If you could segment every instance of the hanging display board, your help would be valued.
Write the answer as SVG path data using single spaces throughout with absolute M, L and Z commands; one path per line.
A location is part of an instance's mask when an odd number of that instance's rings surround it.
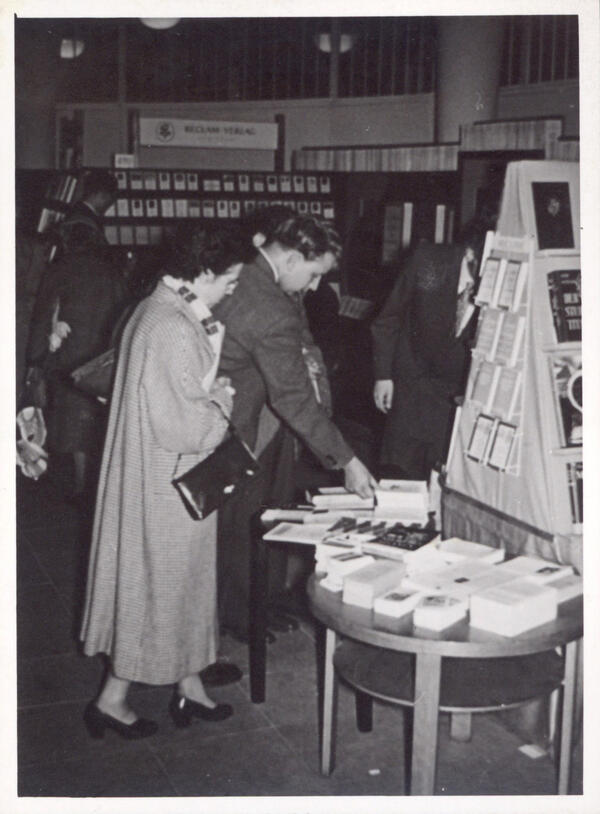
M 141 147 L 183 147 L 273 150 L 278 148 L 278 127 L 276 123 L 210 120 L 193 120 L 174 118 L 157 118 L 141 116 L 139 120 L 139 139 Z
M 550 539 L 563 540 L 556 557 L 580 563 L 583 513 L 581 325 L 581 273 L 579 249 L 579 164 L 560 162 L 517 162 L 508 166 L 497 232 L 489 236 L 482 260 L 477 300 L 481 309 L 464 404 L 456 418 L 448 464 L 447 485 L 453 491 L 547 534 Z

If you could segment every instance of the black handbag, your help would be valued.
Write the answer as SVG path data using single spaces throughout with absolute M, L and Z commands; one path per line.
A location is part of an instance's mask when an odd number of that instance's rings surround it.
M 182 475 L 171 481 L 179 493 L 191 517 L 197 520 L 206 518 L 209 514 L 220 507 L 245 480 L 256 475 L 259 469 L 258 463 L 253 453 L 239 436 L 233 424 L 227 418 L 229 425 L 229 435 L 209 456 Z

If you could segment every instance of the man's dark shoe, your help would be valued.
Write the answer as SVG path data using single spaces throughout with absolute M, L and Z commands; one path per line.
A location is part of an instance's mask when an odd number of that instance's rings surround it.
M 199 673 L 204 685 L 212 687 L 224 686 L 239 681 L 242 677 L 242 671 L 234 664 L 226 662 L 217 662 L 208 666 Z

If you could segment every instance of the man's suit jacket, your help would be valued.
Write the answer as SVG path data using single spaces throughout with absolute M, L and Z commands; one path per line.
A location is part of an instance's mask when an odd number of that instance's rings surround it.
M 464 246 L 422 243 L 418 246 L 398 276 L 392 292 L 372 325 L 375 379 L 390 379 L 395 383 L 391 410 L 388 414 L 382 447 L 382 462 L 405 467 L 410 438 L 430 444 L 439 460 L 444 458 L 453 408 L 453 397 L 463 393 L 470 355 L 468 344 L 475 322 L 474 318 L 458 339 L 455 335 L 458 283 Z
M 268 263 L 261 254 L 253 262 L 243 267 L 238 285 L 233 295 L 224 299 L 214 310 L 214 315 L 225 324 L 226 331 L 221 355 L 220 374 L 231 378 L 235 392 L 232 419 L 244 439 L 253 449 L 256 442 L 259 417 L 265 402 L 295 432 L 327 468 L 342 468 L 355 455 L 315 397 L 302 353 L 304 327 L 299 310 L 293 300 L 281 290 Z

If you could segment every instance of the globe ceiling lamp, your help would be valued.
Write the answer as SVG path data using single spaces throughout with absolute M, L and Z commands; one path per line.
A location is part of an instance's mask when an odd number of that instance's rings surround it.
M 331 53 L 332 49 L 332 41 L 333 39 L 330 33 L 317 33 L 315 36 L 315 44 L 319 50 L 325 53 Z M 348 33 L 341 33 L 339 36 L 339 53 L 346 53 L 353 47 L 355 40 L 355 35 Z
M 60 57 L 64 59 L 73 59 L 78 57 L 83 53 L 85 46 L 83 40 L 72 38 L 62 38 L 60 46 Z
M 164 30 L 172 28 L 179 22 L 181 18 L 140 18 L 140 21 L 146 26 L 155 30 Z

